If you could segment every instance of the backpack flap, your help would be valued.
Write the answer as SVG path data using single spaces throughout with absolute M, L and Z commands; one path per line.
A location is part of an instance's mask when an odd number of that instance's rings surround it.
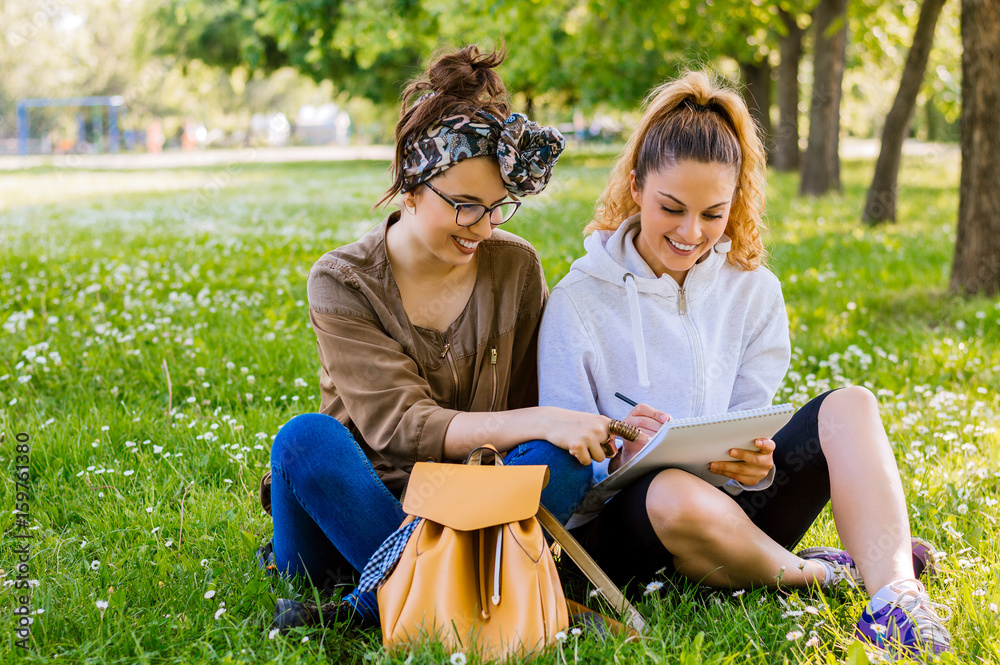
M 408 483 L 402 508 L 406 514 L 424 518 L 456 530 L 469 531 L 527 519 L 535 516 L 539 507 L 541 491 L 547 483 L 549 471 L 545 465 L 485 466 L 418 462 L 413 467 Z

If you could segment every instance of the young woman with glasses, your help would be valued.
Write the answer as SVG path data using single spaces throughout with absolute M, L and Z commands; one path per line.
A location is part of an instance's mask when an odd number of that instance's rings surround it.
M 307 576 L 320 588 L 349 580 L 405 518 L 398 498 L 415 461 L 459 461 L 480 444 L 490 443 L 506 454 L 505 464 L 546 464 L 552 475 L 541 501 L 557 518 L 566 521 L 590 486 L 592 456 L 604 459 L 600 447 L 610 442 L 608 417 L 537 405 L 537 329 L 548 293 L 537 253 L 527 242 L 496 227 L 510 220 L 521 203 L 513 197 L 541 193 L 565 142 L 559 133 L 511 112 L 504 85 L 493 69 L 504 61 L 504 52 L 484 53 L 471 46 L 435 59 L 425 76 L 406 88 L 395 136 L 394 181 L 380 204 L 400 195 L 401 207 L 357 241 L 329 252 L 315 263 L 308 278 L 309 314 L 318 342 L 322 399 L 319 412 L 299 415 L 283 426 L 272 445 L 270 488 L 262 482 L 262 501 L 270 506 L 274 523 L 273 551 L 262 551 L 264 564 L 282 574 Z M 274 621 L 278 628 L 316 621 L 316 608 L 280 599 Z M 353 593 L 323 614 L 327 619 L 346 606 L 369 623 L 378 617 L 373 594 Z

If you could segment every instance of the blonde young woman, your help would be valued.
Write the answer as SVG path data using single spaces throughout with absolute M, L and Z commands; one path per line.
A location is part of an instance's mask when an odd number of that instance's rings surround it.
M 552 291 L 541 326 L 539 346 L 540 403 L 623 419 L 644 431 L 638 442 L 626 443 L 608 464 L 596 465 L 598 478 L 632 458 L 666 419 L 716 414 L 769 405 L 790 362 L 790 340 L 781 289 L 777 278 L 763 266 L 764 155 L 756 127 L 739 95 L 714 83 L 705 73 L 690 73 L 651 92 L 643 118 L 616 165 L 585 243 L 587 253 Z M 711 463 L 711 471 L 731 478 L 722 491 L 688 472 L 672 469 L 652 473 L 612 498 L 597 517 L 574 531 L 598 562 L 620 583 L 649 580 L 660 568 L 712 586 L 741 588 L 764 585 L 831 587 L 842 581 L 865 588 L 872 597 L 857 625 L 858 637 L 898 650 L 948 650 L 949 638 L 918 577 L 928 560 L 929 546 L 911 537 L 903 489 L 874 396 L 862 387 L 850 387 L 822 394 L 797 412 L 788 425 L 769 439 L 756 440 L 756 452 L 732 450 L 732 459 Z M 790 552 L 831 498 L 835 523 L 846 550 L 815 548 L 795 554 Z M 631 410 L 614 396 L 619 391 L 641 403 Z

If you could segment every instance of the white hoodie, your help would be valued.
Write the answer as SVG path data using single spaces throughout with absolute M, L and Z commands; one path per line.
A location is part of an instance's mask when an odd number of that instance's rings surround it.
M 704 260 L 690 269 L 681 288 L 669 274 L 657 278 L 635 249 L 634 241 L 639 229 L 639 215 L 627 218 L 615 232 L 596 231 L 584 241 L 587 254 L 573 263 L 569 274 L 554 287 L 544 311 L 538 346 L 539 403 L 623 419 L 632 407 L 615 397 L 615 391 L 668 413 L 675 419 L 717 414 L 769 405 L 788 367 L 791 353 L 787 319 L 779 280 L 764 267 L 746 272 L 725 261 L 732 242 L 724 235 Z M 597 481 L 607 476 L 607 462 L 594 466 Z M 773 471 L 757 485 L 741 488 L 759 490 L 770 486 Z

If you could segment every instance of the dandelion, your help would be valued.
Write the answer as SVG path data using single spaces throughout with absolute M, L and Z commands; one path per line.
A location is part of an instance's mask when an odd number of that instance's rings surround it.
M 280 632 L 278 628 L 275 628 L 268 632 L 268 639 L 270 640 L 274 640 L 275 638 L 279 633 Z
M 208 563 L 208 561 L 207 559 L 203 559 L 200 561 L 200 565 L 204 567 L 207 567 Z
M 205 592 L 204 597 L 206 599 L 212 599 L 215 595 L 217 590 L 213 589 L 209 589 L 209 590 Z
M 560 631 L 555 634 L 555 638 L 558 642 L 562 642 L 566 640 L 567 639 L 567 635 L 565 631 Z
M 589 592 L 589 597 L 594 598 L 595 598 L 601 595 L 601 590 L 599 589 L 594 589 Z
M 99 570 L 101 563 L 99 560 L 95 560 L 91 562 L 90 567 L 92 571 L 95 571 Z
M 465 654 L 461 652 L 457 652 L 450 655 L 450 665 L 466 665 L 467 661 L 467 658 Z
M 968 506 L 964 503 L 958 506 L 957 511 L 960 515 L 963 515 L 967 514 L 968 510 Z
M 106 432 L 109 430 L 109 426 L 105 425 L 100 428 L 102 432 Z
M 574 637 L 578 637 L 582 634 L 582 630 L 577 627 L 575 627 L 570 630 L 570 632 Z
M 203 377 L 204 376 L 206 372 L 205 368 L 201 367 L 197 367 L 195 371 L 196 371 L 196 375 L 199 377 Z
M 102 619 L 104 613 L 107 609 L 109 605 L 108 601 L 104 600 L 99 600 L 95 602 L 96 608 L 100 611 Z
M 794 630 L 787 633 L 785 637 L 787 641 L 796 641 L 800 639 L 804 636 L 803 632 L 799 630 Z
M 663 582 L 659 581 L 652 581 L 645 587 L 644 595 L 650 595 L 660 590 L 663 586 Z
M 989 610 L 994 613 L 998 613 L 998 604 L 996 603 L 990 603 L 989 606 Z
M 148 513 L 152 513 L 153 511 L 153 507 L 148 507 L 144 510 Z

